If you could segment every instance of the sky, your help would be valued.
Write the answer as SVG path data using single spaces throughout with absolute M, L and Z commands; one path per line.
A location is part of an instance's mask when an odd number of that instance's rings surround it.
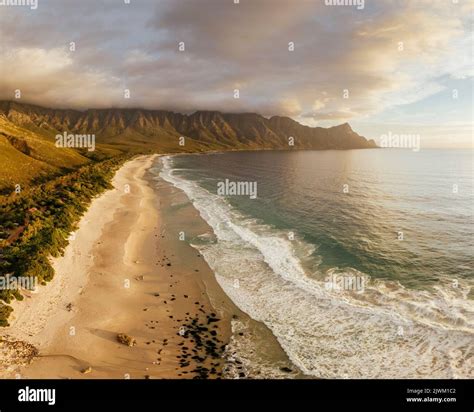
M 256 112 L 268 117 L 275 115 L 288 116 L 306 125 L 327 127 L 348 122 L 357 133 L 377 141 L 387 133 L 420 135 L 421 147 L 473 147 L 473 0 L 345 0 L 346 5 L 337 5 L 337 0 L 22 0 L 33 4 L 22 6 L 7 4 L 13 0 L 0 0 L 0 99 L 15 100 L 15 91 L 21 90 L 19 101 L 48 107 L 81 109 L 115 107 L 162 109 L 191 113 L 197 110 L 218 110 L 224 112 Z

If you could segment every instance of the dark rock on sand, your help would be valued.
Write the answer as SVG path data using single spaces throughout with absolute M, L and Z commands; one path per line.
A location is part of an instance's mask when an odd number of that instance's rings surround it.
M 289 373 L 293 372 L 293 370 L 287 367 L 281 367 L 280 369 L 282 372 Z
M 132 346 L 136 345 L 136 340 L 130 336 L 125 334 L 118 334 L 117 337 L 117 341 L 122 344 L 132 347 Z

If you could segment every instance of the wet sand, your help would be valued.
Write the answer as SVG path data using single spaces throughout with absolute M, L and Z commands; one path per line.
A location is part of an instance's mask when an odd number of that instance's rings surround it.
M 37 293 L 16 304 L 11 326 L 0 332 L 4 339 L 0 346 L 1 377 L 44 378 L 200 378 L 247 377 L 244 368 L 226 346 L 232 339 L 232 326 L 236 322 L 247 325 L 245 331 L 239 331 L 239 336 L 249 333 L 265 340 L 265 351 L 271 354 L 269 362 L 275 357 L 284 365 L 288 363 L 273 335 L 261 324 L 250 319 L 235 306 L 220 288 L 210 268 L 197 250 L 190 246 L 189 241 L 209 229 L 183 193 L 149 172 L 156 156 L 142 156 L 129 162 L 117 172 L 113 182 L 115 188 L 95 200 L 81 222 L 63 257 L 54 260 L 56 278 Z M 126 334 L 136 341 L 132 347 L 117 341 L 117 334 Z

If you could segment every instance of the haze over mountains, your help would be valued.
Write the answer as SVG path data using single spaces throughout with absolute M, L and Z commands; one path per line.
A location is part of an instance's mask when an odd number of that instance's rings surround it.
M 0 101 L 0 162 L 4 165 L 0 171 L 0 187 L 24 182 L 65 169 L 74 168 L 88 162 L 93 158 L 107 157 L 126 151 L 191 152 L 226 150 L 286 150 L 359 149 L 376 147 L 374 140 L 368 140 L 354 132 L 348 123 L 329 128 L 304 126 L 287 117 L 274 116 L 269 119 L 254 113 L 231 114 L 214 111 L 198 111 L 190 115 L 161 110 L 127 109 L 92 109 L 84 111 L 51 109 L 9 101 Z M 86 149 L 56 148 L 55 136 L 65 132 L 75 134 L 95 134 L 97 151 L 87 153 Z M 180 136 L 186 137 L 184 146 L 179 145 Z M 289 137 L 294 137 L 294 146 L 288 146 Z

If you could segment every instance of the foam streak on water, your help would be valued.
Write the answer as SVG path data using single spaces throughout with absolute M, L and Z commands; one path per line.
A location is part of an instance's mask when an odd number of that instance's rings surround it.
M 292 362 L 306 374 L 326 378 L 460 378 L 473 376 L 474 340 L 474 309 L 467 297 L 468 287 L 462 284 L 455 288 L 448 284 L 439 286 L 430 292 L 409 290 L 394 282 L 369 281 L 363 293 L 334 291 L 327 289 L 320 277 L 307 273 L 300 259 L 314 251 L 314 247 L 297 240 L 289 241 L 285 233 L 244 216 L 228 204 L 224 199 L 209 192 L 194 182 L 182 178 L 173 173 L 172 158 L 163 158 L 163 166 L 160 176 L 185 192 L 203 218 L 212 228 L 217 238 L 217 242 L 202 242 L 197 246 L 214 272 L 221 286 L 238 307 L 254 319 L 265 323 L 276 337 Z M 353 269 L 345 269 L 365 278 L 370 277 Z M 328 272 L 340 273 L 340 269 L 334 268 Z

